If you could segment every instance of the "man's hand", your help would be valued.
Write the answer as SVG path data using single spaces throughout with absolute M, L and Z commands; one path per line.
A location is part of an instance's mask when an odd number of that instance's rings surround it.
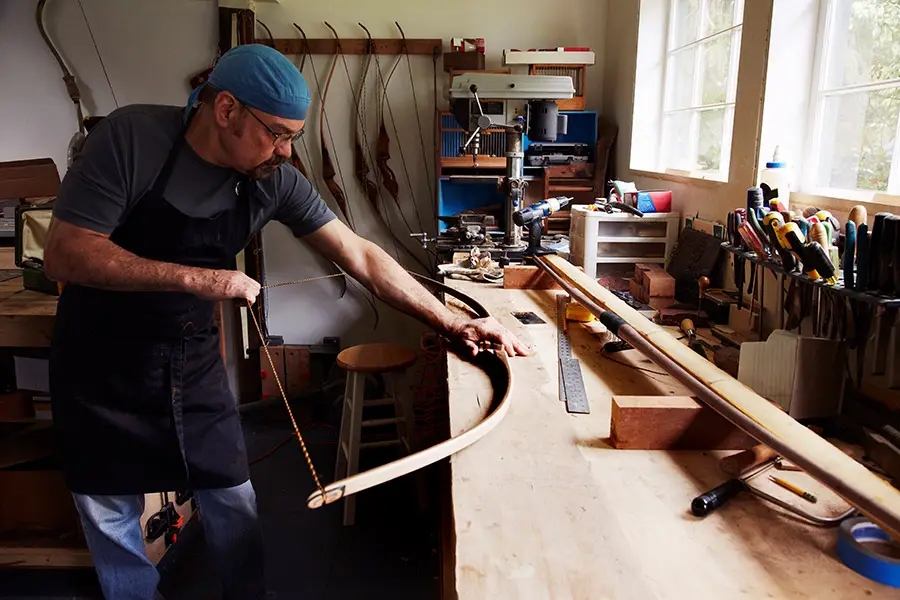
M 255 302 L 260 290 L 260 283 L 240 271 L 220 270 L 205 270 L 198 276 L 192 276 L 192 280 L 188 284 L 188 289 L 200 297 L 209 300 L 228 300 L 233 298 L 249 300 L 251 304 Z
M 463 320 L 450 331 L 449 336 L 461 342 L 475 355 L 479 352 L 479 342 L 489 341 L 501 344 L 509 357 L 518 355 L 525 356 L 529 355 L 529 349 L 510 332 L 492 317 L 475 319 Z
M 306 237 L 307 242 L 324 257 L 334 262 L 382 300 L 405 313 L 416 317 L 440 334 L 466 345 L 474 356 L 478 351 L 479 342 L 489 341 L 502 345 L 509 356 L 528 355 L 528 349 L 493 318 L 479 319 L 467 319 L 459 317 L 419 283 L 381 248 L 356 234 L 339 220 L 333 220 Z

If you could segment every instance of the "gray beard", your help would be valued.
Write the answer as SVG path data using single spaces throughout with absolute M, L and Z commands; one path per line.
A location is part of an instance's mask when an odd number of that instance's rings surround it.
M 287 158 L 276 155 L 275 154 L 272 158 L 258 165 L 251 170 L 249 174 L 250 178 L 256 180 L 263 179 L 271 175 L 279 166 L 287 161 Z

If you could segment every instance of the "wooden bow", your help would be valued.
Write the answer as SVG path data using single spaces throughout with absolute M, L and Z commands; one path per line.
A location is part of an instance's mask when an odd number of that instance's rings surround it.
M 374 44 L 368 30 L 366 29 L 368 40 L 366 55 L 363 65 L 357 94 L 355 98 L 355 111 L 356 121 L 354 142 L 355 144 L 354 151 L 355 173 L 363 188 L 367 197 L 375 210 L 379 212 L 379 190 L 377 185 L 368 177 L 370 169 L 360 142 L 360 128 L 363 128 L 363 137 L 365 141 L 364 98 L 365 89 L 374 49 Z
M 320 140 L 322 155 L 322 178 L 326 186 L 332 195 L 338 207 L 351 229 L 356 230 L 346 197 L 341 187 L 335 179 L 339 172 L 332 161 L 330 152 L 325 140 L 325 129 L 328 128 L 330 138 L 332 136 L 325 106 L 334 70 L 337 64 L 338 48 L 336 47 L 332 63 L 323 92 L 316 72 L 314 62 L 311 61 L 313 68 L 318 93 L 320 97 L 320 116 L 319 120 Z M 303 29 L 294 22 L 294 26 L 300 33 L 309 48 L 307 37 Z
M 324 486 L 315 468 L 283 387 L 255 313 L 251 309 L 250 313 L 259 336 L 262 349 L 267 357 L 297 438 L 317 489 L 307 499 L 308 508 L 317 508 L 415 471 L 443 459 L 473 444 L 494 429 L 503 419 L 508 411 L 512 390 L 512 378 L 507 356 L 501 345 L 489 348 L 490 344 L 482 344 L 482 349 L 472 361 L 484 370 L 492 382 L 493 396 L 490 412 L 481 423 L 459 435 L 426 449 Z M 413 276 L 445 293 L 462 301 L 481 319 L 490 316 L 484 307 L 471 297 L 455 289 L 426 277 L 410 272 Z M 329 278 L 336 275 L 326 275 L 266 286 L 275 287 Z M 252 306 L 248 299 L 248 307 Z
M 383 89 L 383 94 L 379 103 L 379 111 L 380 119 L 379 134 L 376 147 L 376 159 L 378 170 L 381 176 L 381 182 L 399 208 L 399 185 L 395 175 L 388 162 L 391 158 L 390 149 L 390 140 L 385 123 L 384 112 L 384 107 L 387 96 L 387 88 L 393 75 L 400 63 L 401 59 L 398 55 L 396 62 L 390 71 L 386 81 L 382 74 L 380 64 L 376 64 L 381 85 Z
M 508 412 L 512 395 L 512 377 L 507 355 L 501 347 L 482 350 L 473 361 L 485 371 L 491 380 L 493 388 L 492 408 L 489 414 L 475 427 L 436 445 L 372 469 L 356 474 L 323 487 L 319 486 L 307 499 L 307 507 L 315 509 L 345 497 L 387 482 L 435 463 L 456 453 L 480 440 L 498 426 Z M 423 276 L 411 273 L 420 280 L 465 303 L 481 318 L 489 317 L 487 310 L 471 297 L 455 289 Z

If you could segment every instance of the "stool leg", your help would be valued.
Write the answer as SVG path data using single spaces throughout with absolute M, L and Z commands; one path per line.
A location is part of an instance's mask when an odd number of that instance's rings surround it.
M 404 444 L 408 453 L 413 451 L 412 437 L 414 429 L 414 416 L 410 392 L 403 386 L 403 373 L 391 373 L 390 375 L 392 390 L 392 395 L 394 399 L 396 415 L 402 419 L 402 427 L 398 422 L 398 436 L 400 436 L 401 443 Z
M 347 460 L 347 452 L 349 448 L 349 438 L 353 387 L 355 382 L 354 373 L 347 371 L 346 376 L 345 391 L 341 401 L 341 409 L 342 413 L 341 418 L 339 438 L 336 459 L 334 480 L 336 481 L 344 478 L 346 474 Z
M 347 459 L 347 477 L 352 476 L 358 472 L 358 463 L 360 447 L 361 427 L 364 398 L 365 375 L 361 373 L 350 372 L 352 390 L 350 394 L 350 418 Z M 345 499 L 344 512 L 344 525 L 353 525 L 355 518 L 355 507 L 356 495 L 350 495 Z

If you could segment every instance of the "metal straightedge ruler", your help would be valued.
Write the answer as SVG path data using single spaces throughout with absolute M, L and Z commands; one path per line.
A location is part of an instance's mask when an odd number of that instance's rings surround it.
M 566 294 L 557 294 L 557 303 L 558 347 L 559 373 L 559 399 L 566 402 L 567 412 L 574 413 L 589 414 L 590 410 L 579 360 L 572 357 L 570 338 L 566 330 L 566 308 L 569 300 Z

